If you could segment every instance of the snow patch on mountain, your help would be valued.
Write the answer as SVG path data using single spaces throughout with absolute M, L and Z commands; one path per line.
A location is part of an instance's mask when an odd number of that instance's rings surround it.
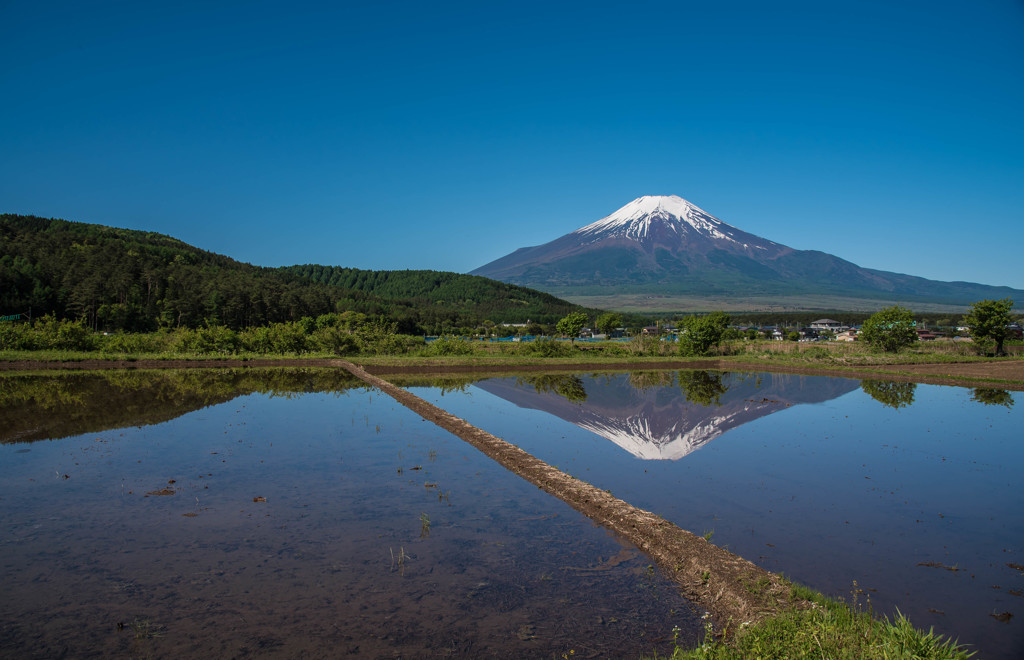
M 656 224 L 681 235 L 691 230 L 713 239 L 730 241 L 748 247 L 733 236 L 738 232 L 735 228 L 719 220 L 681 197 L 672 196 L 647 196 L 639 197 L 608 216 L 577 230 L 572 233 L 592 241 L 614 236 L 621 236 L 637 240 L 646 238 Z

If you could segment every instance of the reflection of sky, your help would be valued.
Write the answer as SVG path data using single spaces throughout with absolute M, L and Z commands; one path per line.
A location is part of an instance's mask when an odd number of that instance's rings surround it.
M 627 455 L 615 445 L 568 422 L 536 410 L 519 408 L 477 388 L 436 398 L 427 389 L 416 390 L 452 412 L 576 476 L 697 533 L 714 530 L 714 541 L 762 565 L 829 593 L 848 597 L 853 580 L 870 591 L 874 608 L 891 615 L 897 606 L 919 627 L 950 633 L 976 645 L 983 657 L 1017 657 L 1024 648 L 1024 615 L 1002 624 L 988 614 L 1021 610 L 1021 599 L 1008 593 L 1024 589 L 1024 578 L 1005 564 L 1024 564 L 1024 490 L 1019 486 L 1024 467 L 1022 395 L 1013 393 L 1016 404 L 1011 409 L 972 402 L 970 389 L 918 384 L 912 405 L 897 410 L 883 405 L 858 388 L 821 404 L 791 406 L 732 429 L 680 461 L 643 461 Z M 918 564 L 932 562 L 964 569 L 955 572 Z M 587 380 L 588 396 L 598 384 Z

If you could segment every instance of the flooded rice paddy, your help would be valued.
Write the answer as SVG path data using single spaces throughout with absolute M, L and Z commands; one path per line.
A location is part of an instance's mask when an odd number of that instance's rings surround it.
M 450 412 L 639 507 L 648 509 L 757 563 L 824 592 L 887 615 L 903 612 L 918 626 L 961 639 L 985 658 L 1024 658 L 1024 412 L 1019 392 L 791 375 L 687 371 L 530 376 L 436 383 L 398 382 Z
M 213 370 L 182 372 L 112 372 L 51 377 L 14 375 L 0 378 L 0 642 L 0 657 L 78 657 L 115 655 L 166 657 L 563 657 L 628 657 L 670 650 L 675 627 L 682 643 L 697 643 L 700 617 L 642 554 L 591 523 L 571 508 L 515 477 L 461 441 L 337 370 Z

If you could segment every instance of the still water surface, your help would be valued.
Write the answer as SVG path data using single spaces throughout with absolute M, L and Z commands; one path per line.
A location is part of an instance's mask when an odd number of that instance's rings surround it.
M 0 657 L 152 656 L 157 657 L 563 657 L 627 657 L 672 649 L 672 627 L 681 627 L 680 643 L 696 643 L 700 621 L 687 602 L 650 566 L 647 558 L 558 501 L 512 475 L 458 439 L 338 372 L 309 370 L 225 371 L 3 376 L 0 385 Z
M 982 658 L 1024 658 L 1024 410 L 1020 393 L 806 376 L 683 371 L 500 378 L 427 387 L 405 382 L 419 395 L 572 474 L 698 534 L 713 532 L 712 541 L 766 567 L 820 590 L 892 616 L 898 608 L 916 624 L 969 642 Z

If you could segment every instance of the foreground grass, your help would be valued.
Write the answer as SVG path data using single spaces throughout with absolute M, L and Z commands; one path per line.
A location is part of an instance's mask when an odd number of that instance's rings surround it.
M 779 658 L 884 659 L 960 660 L 972 657 L 973 653 L 957 642 L 936 634 L 916 629 L 907 618 L 900 613 L 893 619 L 877 619 L 856 606 L 841 602 L 799 585 L 792 585 L 794 600 L 804 600 L 811 605 L 805 609 L 793 609 L 736 632 L 728 642 L 716 639 L 708 628 L 703 644 L 694 649 L 676 648 L 671 660 L 693 660 L 697 659 L 734 660 Z

